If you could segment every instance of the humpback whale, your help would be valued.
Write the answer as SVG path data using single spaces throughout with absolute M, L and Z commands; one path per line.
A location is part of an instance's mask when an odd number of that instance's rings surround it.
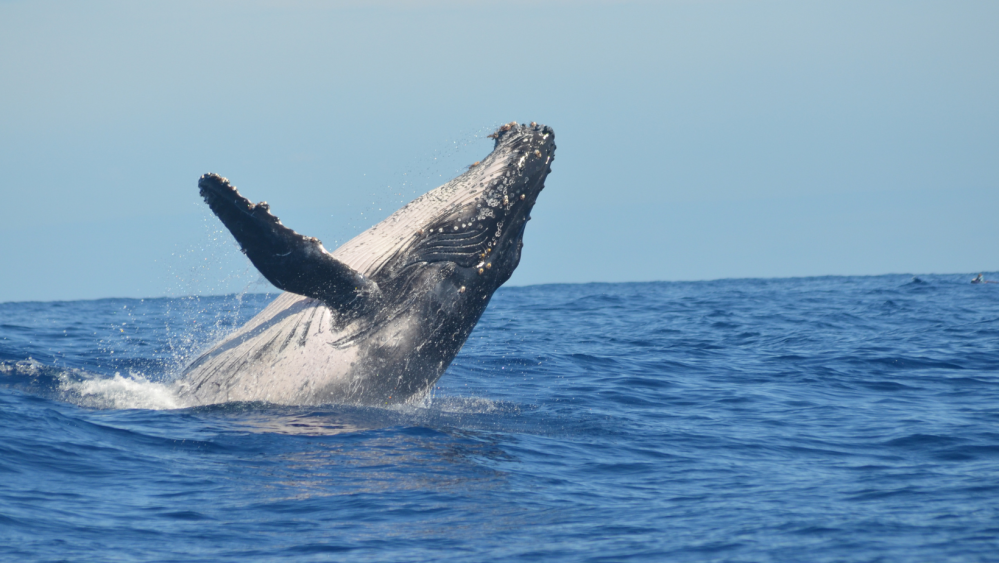
M 496 289 L 509 279 L 520 261 L 524 229 L 549 172 L 555 149 L 553 129 L 544 125 L 510 122 L 489 136 L 496 140 L 491 154 L 454 179 L 414 200 L 384 220 L 330 253 L 316 238 L 301 235 L 281 223 L 266 203 L 252 204 L 224 177 L 208 173 L 199 179 L 200 194 L 263 276 L 284 292 L 246 324 L 204 352 L 187 367 L 178 382 L 178 393 L 187 404 L 199 405 L 238 401 L 263 401 L 281 404 L 345 403 L 367 405 L 397 404 L 422 400 L 452 362 L 483 313 Z

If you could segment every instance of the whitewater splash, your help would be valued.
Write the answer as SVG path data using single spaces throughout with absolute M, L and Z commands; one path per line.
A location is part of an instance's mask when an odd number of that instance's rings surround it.
M 175 382 L 163 382 L 151 380 L 141 373 L 115 374 L 110 377 L 94 374 L 79 369 L 49 366 L 30 358 L 21 362 L 0 361 L 0 380 L 8 387 L 88 408 L 103 410 L 172 410 L 195 407 L 181 398 Z M 432 392 L 418 404 L 377 407 L 378 409 L 409 416 L 424 416 L 430 413 L 445 415 L 468 415 L 508 413 L 517 407 L 501 402 L 475 397 L 437 396 Z M 288 430 L 298 423 L 269 420 L 260 427 L 272 429 L 283 428 L 279 433 L 293 433 Z M 323 428 L 325 423 L 307 423 L 297 427 L 300 432 L 306 427 Z M 334 425 L 335 433 L 345 430 L 338 425 Z M 356 428 L 347 425 L 348 432 Z M 256 403 L 263 407 L 267 403 Z
M 186 407 L 179 399 L 175 390 L 172 386 L 150 381 L 140 375 L 134 374 L 126 378 L 116 373 L 111 379 L 94 379 L 80 382 L 66 381 L 60 383 L 60 390 L 65 394 L 78 397 L 79 401 L 72 401 L 82 406 L 100 409 L 129 409 L 166 410 Z
M 185 408 L 172 385 L 149 380 L 143 374 L 131 373 L 126 376 L 116 373 L 111 378 L 90 373 L 80 369 L 49 366 L 30 358 L 19 362 L 0 362 L 0 374 L 7 386 L 33 394 L 40 395 L 89 408 L 122 410 L 129 409 L 162 410 Z

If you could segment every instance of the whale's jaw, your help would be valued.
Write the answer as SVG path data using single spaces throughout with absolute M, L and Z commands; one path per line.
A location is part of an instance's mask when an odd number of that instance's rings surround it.
M 510 124 L 496 132 L 493 152 L 462 175 L 413 201 L 386 219 L 329 254 L 315 238 L 304 237 L 285 227 L 264 207 L 251 205 L 223 177 L 203 176 L 201 192 L 261 272 L 278 286 L 289 291 L 240 329 L 209 350 L 189 366 L 178 386 L 192 405 L 236 401 L 265 401 L 287 404 L 349 403 L 379 405 L 421 400 L 458 353 L 497 288 L 508 279 L 519 263 L 525 225 L 549 172 L 555 149 L 553 131 L 546 126 Z

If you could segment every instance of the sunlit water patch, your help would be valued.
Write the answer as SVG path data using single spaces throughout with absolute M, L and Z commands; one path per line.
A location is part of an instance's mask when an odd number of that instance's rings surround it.
M 389 408 L 242 403 L 186 408 L 173 391 L 173 383 L 187 361 L 265 306 L 274 296 L 253 295 L 201 298 L 0 304 L 0 560 L 257 560 L 504 561 L 508 560 L 835 561 L 989 561 L 999 547 L 999 286 L 973 286 L 965 276 L 880 276 L 672 283 L 566 285 L 501 289 L 452 367 L 423 402 Z

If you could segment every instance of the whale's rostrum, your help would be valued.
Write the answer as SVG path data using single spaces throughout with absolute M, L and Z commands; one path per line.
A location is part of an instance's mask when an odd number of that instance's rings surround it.
M 496 131 L 494 150 L 465 173 L 418 198 L 331 253 L 315 238 L 300 235 L 280 223 L 266 203 L 252 204 L 224 177 L 208 173 L 199 180 L 200 193 L 260 272 L 283 293 L 249 322 L 198 357 L 185 371 L 178 384 L 180 394 L 191 405 L 241 401 L 264 401 L 282 404 L 350 403 L 380 405 L 415 401 L 425 396 L 455 357 L 482 314 L 495 290 L 509 279 L 520 260 L 524 229 L 550 169 L 555 149 L 553 130 L 546 126 L 509 123 Z

